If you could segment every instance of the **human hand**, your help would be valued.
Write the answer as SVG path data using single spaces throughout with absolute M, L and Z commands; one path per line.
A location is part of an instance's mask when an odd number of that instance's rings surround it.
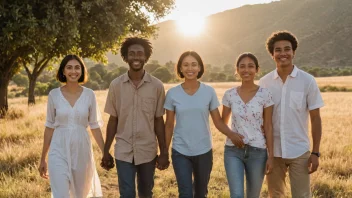
M 319 164 L 319 157 L 315 155 L 313 155 L 311 154 L 308 160 L 308 164 L 309 174 L 314 173 L 316 171 L 317 171 Z
M 105 152 L 103 156 L 102 160 L 100 164 L 102 168 L 108 171 L 114 167 L 114 160 L 112 156 L 111 156 L 109 152 Z
M 38 170 L 40 174 L 41 177 L 45 179 L 48 179 L 49 177 L 48 170 L 48 166 L 46 161 L 45 160 L 41 160 Z
M 244 145 L 244 141 L 243 143 L 244 136 L 238 133 L 234 132 L 232 133 L 230 133 L 230 135 L 228 137 L 236 147 L 241 148 L 243 148 L 245 144 Z
M 273 157 L 269 157 L 267 160 L 266 165 L 266 169 L 265 174 L 267 175 L 271 173 L 273 168 L 273 162 L 274 158 Z
M 161 155 L 157 156 L 156 163 L 156 167 L 160 170 L 164 170 L 168 168 L 170 163 L 169 158 L 169 157 L 168 153 L 164 153 L 166 154 L 159 154 Z

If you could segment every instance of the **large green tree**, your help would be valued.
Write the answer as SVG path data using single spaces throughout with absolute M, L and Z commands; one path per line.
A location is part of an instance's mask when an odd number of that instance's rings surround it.
M 7 97 L 7 87 L 11 78 L 19 69 L 22 64 L 25 67 L 30 81 L 30 85 L 34 86 L 37 78 L 53 59 L 69 53 L 74 53 L 84 57 L 89 57 L 96 60 L 104 61 L 106 52 L 110 50 L 117 53 L 119 45 L 124 38 L 129 35 L 136 35 L 149 36 L 154 33 L 156 27 L 150 25 L 153 21 L 165 15 L 173 5 L 174 0 L 67 0 L 50 1 L 30 0 L 1 0 L 0 5 L 0 108 L 0 117 L 4 116 L 8 108 Z M 34 94 L 32 99 L 29 99 L 29 103 L 34 103 Z

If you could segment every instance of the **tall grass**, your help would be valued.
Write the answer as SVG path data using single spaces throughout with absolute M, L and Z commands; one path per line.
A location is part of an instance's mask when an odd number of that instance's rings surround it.
M 41 152 L 45 118 L 46 110 L 46 97 L 41 97 L 36 106 L 32 107 L 27 107 L 27 98 L 21 98 L 11 99 L 9 102 L 11 107 L 15 108 L 15 111 L 23 111 L 23 115 L 16 119 L 7 118 L 0 121 L 0 198 L 39 197 L 50 197 L 50 188 L 49 181 L 40 178 L 37 169 L 38 164 Z M 321 109 L 321 113 L 323 124 L 323 135 L 321 143 L 321 151 L 320 166 L 318 171 L 311 176 L 311 188 L 315 198 L 336 197 L 352 197 L 352 180 L 351 176 L 352 172 L 352 133 L 352 93 L 342 92 L 333 93 L 327 92 L 322 94 L 326 106 Z M 229 190 L 225 174 L 223 159 L 224 144 L 225 138 L 221 133 L 217 131 L 214 125 L 210 121 L 213 138 L 214 163 L 209 186 L 209 197 L 229 197 Z M 156 171 L 155 179 L 154 196 L 163 198 L 174 197 L 178 196 L 176 181 L 172 166 L 170 166 L 166 171 Z M 104 197 L 115 197 L 119 196 L 117 183 L 116 168 L 107 172 L 99 167 L 101 155 L 95 142 L 93 144 L 94 153 L 98 171 L 101 180 Z M 230 88 L 235 83 L 214 83 L 210 85 L 215 86 L 219 99 L 221 99 L 226 89 Z M 100 110 L 103 111 L 104 106 L 107 93 L 105 90 L 96 92 Z M 265 182 L 262 189 L 261 197 L 267 197 L 267 187 Z M 108 115 L 102 112 L 104 121 L 107 123 Z M 165 85 L 166 89 L 174 85 Z M 287 194 L 290 198 L 288 185 Z M 348 86 L 341 82 L 341 86 Z M 321 81 L 318 78 L 319 87 Z M 103 129 L 105 137 L 105 125 Z

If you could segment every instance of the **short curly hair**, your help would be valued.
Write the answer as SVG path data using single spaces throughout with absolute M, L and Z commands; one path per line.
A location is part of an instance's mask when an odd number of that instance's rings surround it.
M 197 79 L 201 78 L 204 73 L 205 69 L 204 68 L 204 64 L 200 56 L 197 52 L 193 51 L 187 51 L 183 53 L 182 53 L 180 57 L 176 66 L 176 70 L 177 74 L 180 78 L 184 78 L 184 76 L 182 72 L 181 71 L 182 61 L 183 61 L 185 57 L 190 56 L 194 57 L 197 61 L 200 68 L 200 70 L 197 76 Z
M 61 62 L 58 70 L 56 75 L 56 79 L 62 83 L 66 83 L 67 81 L 66 77 L 63 73 L 65 67 L 70 60 L 77 60 L 81 66 L 81 75 L 79 79 L 78 78 L 78 82 L 83 84 L 87 82 L 88 78 L 87 71 L 87 69 L 83 61 L 79 56 L 75 55 L 66 55 Z
M 128 37 L 130 38 L 126 38 L 122 44 L 122 45 L 120 50 L 121 56 L 125 62 L 127 62 L 128 54 L 128 49 L 131 45 L 135 45 L 136 44 L 141 45 L 144 49 L 146 58 L 146 62 L 147 62 L 151 55 L 153 51 L 152 51 L 153 49 L 151 44 L 149 40 L 144 38 L 136 37 Z
M 267 39 L 266 44 L 266 48 L 271 55 L 273 55 L 274 47 L 275 42 L 279 41 L 286 40 L 290 42 L 292 46 L 292 50 L 295 52 L 298 46 L 298 41 L 295 35 L 294 36 L 291 32 L 284 30 L 285 31 L 281 31 L 273 32 L 269 38 Z

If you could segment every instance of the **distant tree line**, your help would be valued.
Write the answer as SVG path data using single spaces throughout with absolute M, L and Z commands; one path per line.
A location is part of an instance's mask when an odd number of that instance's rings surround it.
M 350 67 L 316 67 L 318 66 L 310 67 L 303 67 L 305 66 L 299 68 L 307 72 L 316 77 L 321 77 L 338 76 L 348 76 L 352 75 L 352 66 Z
M 97 64 L 91 61 L 86 61 L 89 76 L 89 80 L 84 86 L 88 87 L 94 90 L 104 90 L 108 88 L 112 80 L 121 75 L 127 72 L 128 68 L 124 66 L 119 66 L 113 62 L 106 65 L 99 63 Z M 205 72 L 200 80 L 206 82 L 229 82 L 240 81 L 239 76 L 235 74 L 235 67 L 231 64 L 227 64 L 222 67 L 218 66 L 213 66 L 209 64 L 205 64 Z M 176 63 L 170 61 L 161 66 L 157 60 L 153 60 L 148 63 L 144 67 L 146 71 L 165 83 L 176 83 L 182 81 L 177 76 L 175 69 Z M 61 86 L 61 84 L 55 79 L 56 71 L 52 68 L 44 71 L 42 75 L 38 78 L 34 91 L 36 95 L 47 95 L 51 89 Z M 306 71 L 316 77 L 339 76 L 347 76 L 352 75 L 352 67 L 337 67 L 333 68 L 313 67 L 300 67 L 300 69 Z M 12 94 L 11 97 L 28 96 L 29 82 L 27 75 L 24 69 L 12 77 L 12 81 L 19 87 L 22 87 L 21 91 L 17 91 L 16 94 Z M 257 80 L 272 70 L 260 70 L 256 78 Z M 327 88 L 326 91 L 331 90 Z

